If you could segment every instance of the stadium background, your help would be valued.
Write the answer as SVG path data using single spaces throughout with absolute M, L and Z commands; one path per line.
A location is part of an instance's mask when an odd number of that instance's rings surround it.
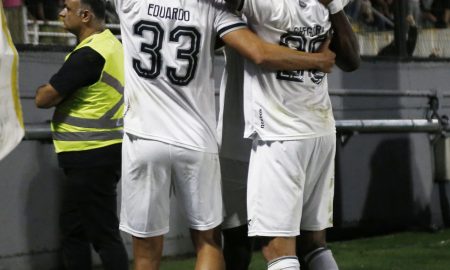
M 437 173 L 436 165 L 449 164 L 450 148 L 434 156 L 434 150 L 441 150 L 448 146 L 445 115 L 450 115 L 450 87 L 448 82 L 450 66 L 450 29 L 420 29 L 415 52 L 412 57 L 406 57 L 400 52 L 389 57 L 376 57 L 377 52 L 399 35 L 405 34 L 407 30 L 395 28 L 388 30 L 361 28 L 355 23 L 364 60 L 360 69 L 352 73 L 344 73 L 337 69 L 328 77 L 335 116 L 338 122 L 336 169 L 335 227 L 330 233 L 330 239 L 345 239 L 413 229 L 433 230 L 450 226 L 450 173 Z M 26 44 L 17 45 L 20 57 L 19 86 L 27 137 L 10 155 L 0 162 L 0 269 L 56 269 L 60 266 L 58 230 L 59 188 L 62 174 L 58 167 L 52 145 L 48 135 L 48 123 L 51 118 L 51 110 L 37 110 L 34 105 L 34 91 L 58 69 L 73 42 L 68 34 L 56 31 L 58 22 L 46 23 L 27 19 L 28 31 Z M 192 252 L 189 233 L 174 203 L 172 204 L 171 230 L 166 239 L 164 255 L 178 255 Z M 217 95 L 224 59 L 219 53 L 215 61 L 216 91 Z M 410 120 L 429 120 L 433 118 L 440 119 L 438 123 L 427 121 L 423 122 Z M 125 235 L 128 250 L 131 254 L 130 239 Z M 54 28 L 42 29 L 38 26 L 46 26 L 54 24 Z M 54 45 L 56 36 L 59 40 L 59 45 Z M 36 32 L 40 39 L 34 39 Z

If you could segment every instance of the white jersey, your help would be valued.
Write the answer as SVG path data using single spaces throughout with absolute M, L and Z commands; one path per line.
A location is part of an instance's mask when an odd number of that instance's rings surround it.
M 114 0 L 116 9 L 120 19 L 125 61 L 125 104 L 124 131 L 140 137 L 160 141 L 200 151 L 214 153 L 218 153 L 215 112 L 214 82 L 213 73 L 214 45 L 216 35 L 221 37 L 227 33 L 246 26 L 241 19 L 226 10 L 223 1 L 175 0 Z
M 244 84 L 245 98 L 244 102 L 246 123 L 245 136 L 250 137 L 255 136 L 265 140 L 294 140 L 318 137 L 335 133 L 335 123 L 328 91 L 327 74 L 313 70 L 302 70 L 293 72 L 279 71 L 270 71 L 245 61 L 245 80 Z M 301 51 L 312 52 L 316 51 L 327 37 L 331 27 L 328 9 L 316 0 L 243 0 L 242 11 L 245 16 L 250 27 L 262 38 L 271 43 L 284 45 Z

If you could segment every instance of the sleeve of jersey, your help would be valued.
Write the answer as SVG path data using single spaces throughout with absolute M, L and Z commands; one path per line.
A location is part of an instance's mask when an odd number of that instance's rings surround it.
M 246 28 L 247 28 L 247 24 L 238 16 L 232 13 L 224 6 L 219 10 L 219 11 L 215 19 L 215 27 L 219 37 L 222 37 L 228 33 L 232 32 L 239 29 Z

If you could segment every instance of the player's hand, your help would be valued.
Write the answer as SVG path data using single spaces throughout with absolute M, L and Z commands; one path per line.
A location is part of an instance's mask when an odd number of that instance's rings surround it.
M 335 63 L 336 54 L 328 48 L 330 44 L 331 40 L 332 39 L 328 39 L 324 42 L 323 42 L 317 52 L 319 55 L 319 70 L 326 73 L 330 73 Z

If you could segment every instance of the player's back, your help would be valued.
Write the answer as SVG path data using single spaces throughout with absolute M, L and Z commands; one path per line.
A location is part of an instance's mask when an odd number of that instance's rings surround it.
M 261 68 L 246 61 L 245 72 L 245 79 L 246 137 L 256 133 L 265 140 L 292 140 L 316 137 L 329 134 L 334 132 L 334 120 L 328 92 L 327 78 L 326 74 L 315 70 L 283 71 L 274 72 Z M 316 0 L 245 0 L 241 11 L 245 14 L 248 23 L 257 34 L 268 42 L 282 45 L 305 52 L 315 52 L 326 39 L 331 28 L 328 10 Z
M 115 0 L 117 12 L 121 21 L 121 31 L 125 55 L 125 131 L 144 138 L 154 139 L 200 151 L 217 152 L 217 138 L 215 128 L 215 104 L 213 75 L 214 43 L 216 35 L 220 35 L 242 23 L 238 18 L 225 11 L 222 1 L 192 0 L 153 0 L 149 1 L 127 0 Z

